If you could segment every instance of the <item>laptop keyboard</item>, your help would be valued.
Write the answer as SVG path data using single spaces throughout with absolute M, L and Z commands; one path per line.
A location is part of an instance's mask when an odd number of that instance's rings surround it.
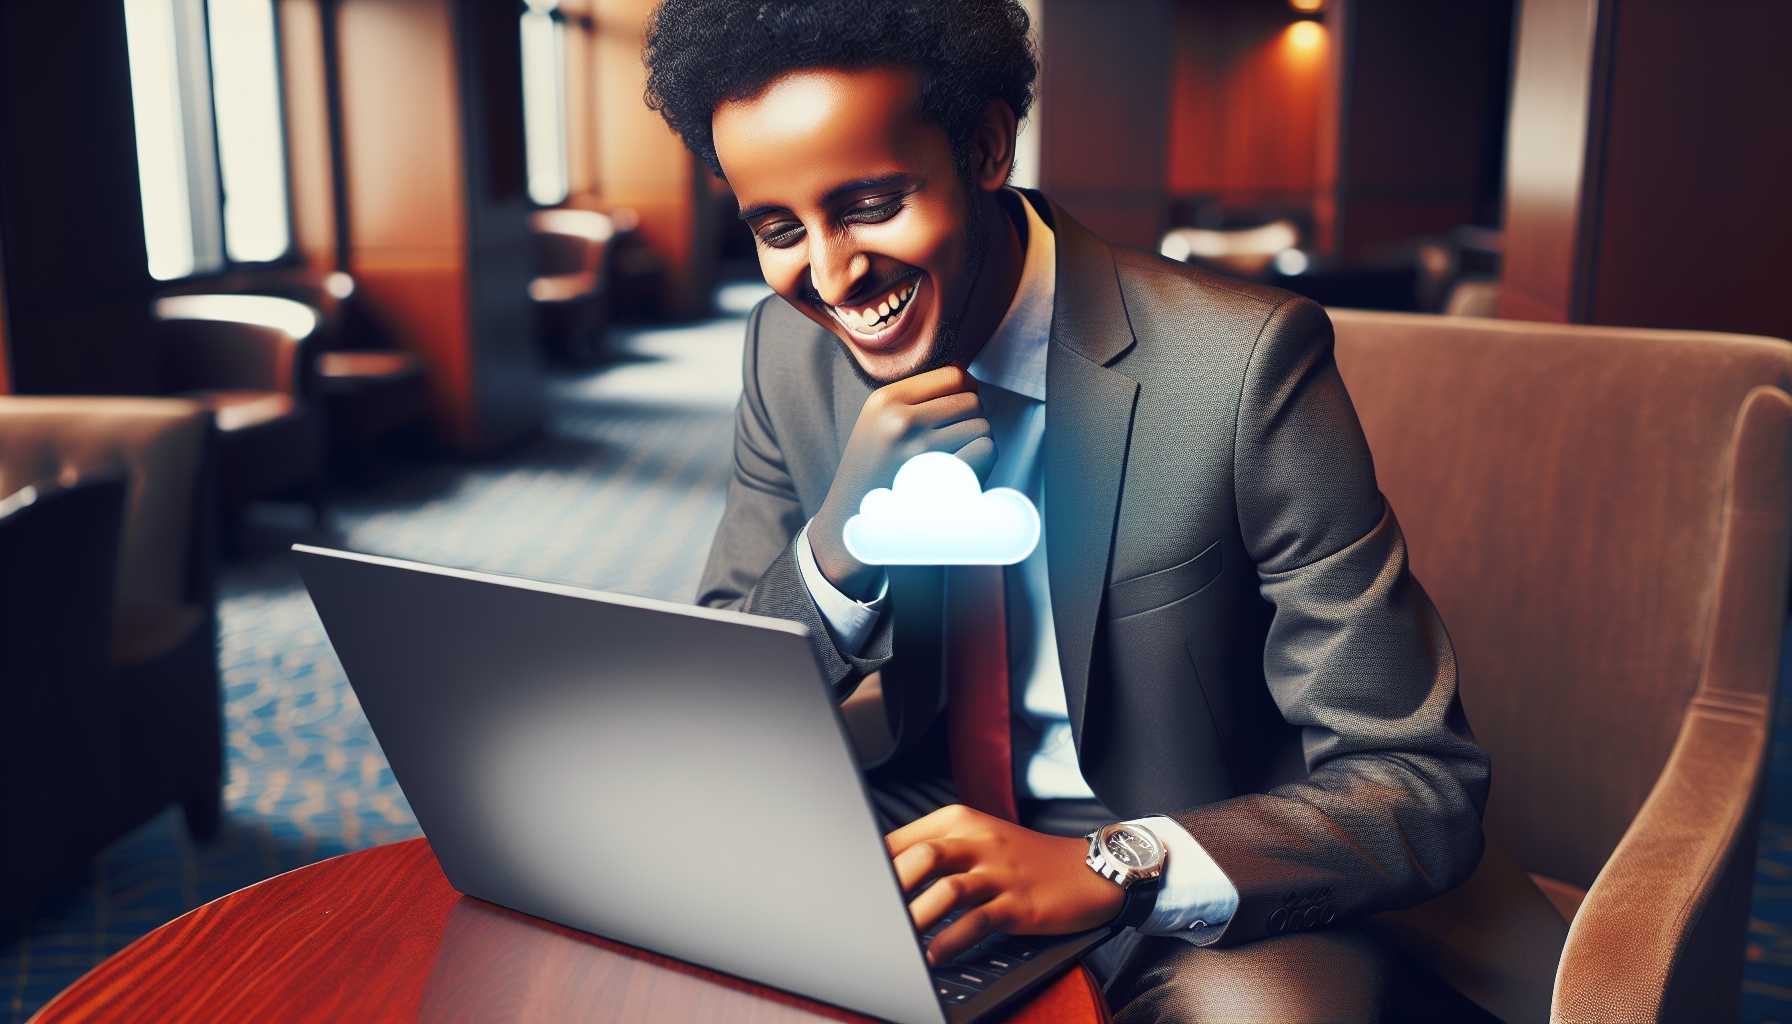
M 988 937 L 944 965 L 930 971 L 940 1003 L 947 1005 L 963 1003 L 990 987 L 999 979 L 1030 959 L 1057 938 L 997 934 Z M 924 947 L 941 931 L 959 917 L 961 912 L 954 912 L 920 935 Z

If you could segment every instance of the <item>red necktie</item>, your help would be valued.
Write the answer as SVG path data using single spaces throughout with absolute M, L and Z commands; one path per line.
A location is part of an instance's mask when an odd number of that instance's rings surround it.
M 945 578 L 945 617 L 948 748 L 952 771 L 962 800 L 974 808 L 1012 820 L 1019 819 L 1013 783 L 1008 669 L 1002 565 L 963 565 L 947 567 Z

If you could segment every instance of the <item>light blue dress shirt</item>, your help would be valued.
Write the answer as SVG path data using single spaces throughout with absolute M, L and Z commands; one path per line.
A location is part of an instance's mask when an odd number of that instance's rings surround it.
M 1042 508 L 1041 450 L 1045 428 L 1046 364 L 1055 291 L 1055 246 L 1053 233 L 1025 198 L 1015 195 L 1028 220 L 1022 276 L 1009 310 L 967 371 L 980 382 L 979 395 L 996 444 L 997 460 L 987 485 L 1016 488 Z M 1043 533 L 1032 555 L 1006 572 L 1006 616 L 1015 763 L 1020 766 L 1018 795 L 1040 799 L 1070 799 L 1094 797 L 1079 768 L 1055 639 L 1047 569 L 1047 547 Z M 1135 820 L 1161 838 L 1168 850 L 1166 871 L 1155 909 L 1140 930 L 1151 934 L 1174 934 L 1198 943 L 1213 941 L 1238 907 L 1237 890 L 1199 843 L 1171 818 L 1159 815 Z M 838 646 L 854 654 L 861 650 L 884 607 L 887 579 L 874 600 L 861 603 L 842 593 L 818 570 L 804 525 L 795 552 L 803 578 Z

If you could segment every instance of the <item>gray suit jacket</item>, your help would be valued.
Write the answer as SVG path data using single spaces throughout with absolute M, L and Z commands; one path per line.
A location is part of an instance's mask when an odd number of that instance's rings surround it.
M 1402 531 L 1378 487 L 1365 438 L 1333 360 L 1330 321 L 1311 301 L 1107 245 L 1036 193 L 1026 194 L 1057 234 L 1057 286 L 1048 359 L 1043 510 L 1057 642 L 1081 770 L 1097 797 L 1125 818 L 1165 812 L 1185 826 L 1236 884 L 1241 904 L 1218 942 L 1230 944 L 1417 902 L 1466 878 L 1480 857 L 1489 760 L 1474 741 L 1457 696 L 1456 660 L 1442 621 L 1408 566 Z M 735 470 L 697 601 L 805 623 L 824 672 L 843 692 L 878 669 L 898 740 L 910 744 L 928 729 L 942 704 L 939 569 L 892 569 L 889 608 L 860 656 L 838 651 L 799 574 L 792 539 L 822 502 L 867 392 L 831 336 L 774 296 L 749 318 L 735 440 Z

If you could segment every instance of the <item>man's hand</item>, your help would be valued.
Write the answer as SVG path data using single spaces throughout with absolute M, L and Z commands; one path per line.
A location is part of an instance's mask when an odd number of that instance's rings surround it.
M 1087 839 L 1046 835 L 962 805 L 949 805 L 885 836 L 903 892 L 911 894 L 910 911 L 918 931 L 925 931 L 957 907 L 969 909 L 933 939 L 926 954 L 931 965 L 943 964 L 995 931 L 1017 934 L 1068 934 L 1104 925 L 1116 918 L 1123 904 L 1123 890 L 1086 867 Z
M 819 569 L 840 592 L 863 600 L 877 578 L 876 568 L 859 563 L 845 547 L 842 534 L 846 521 L 856 513 L 863 498 L 873 488 L 890 486 L 898 469 L 911 457 L 930 450 L 957 454 L 985 480 L 995 461 L 995 446 L 976 391 L 977 381 L 959 366 L 948 365 L 889 384 L 871 393 L 864 402 L 829 491 L 813 521 L 808 538 Z

